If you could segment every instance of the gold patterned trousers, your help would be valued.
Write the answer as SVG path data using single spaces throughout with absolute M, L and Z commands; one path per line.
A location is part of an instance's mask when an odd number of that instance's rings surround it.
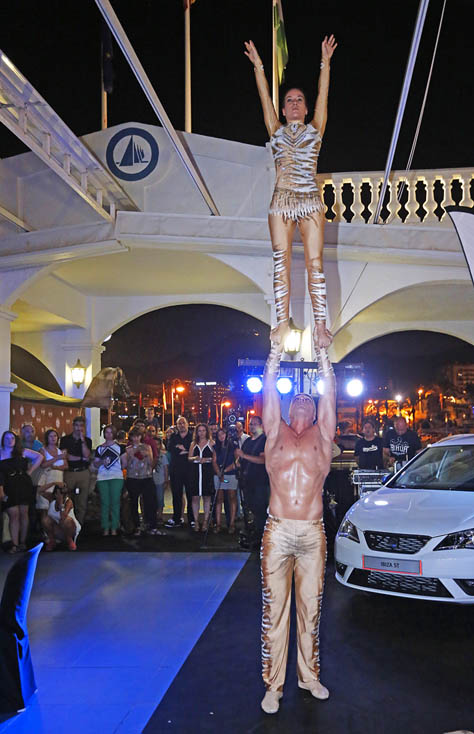
M 326 558 L 326 539 L 323 521 L 294 520 L 275 518 L 270 515 L 267 520 L 261 546 L 262 598 L 262 675 L 267 690 L 282 691 L 285 679 L 290 626 L 290 609 L 293 575 L 295 580 L 295 593 L 297 620 L 297 672 L 299 681 L 310 684 L 319 680 L 320 671 L 319 650 L 319 627 Z

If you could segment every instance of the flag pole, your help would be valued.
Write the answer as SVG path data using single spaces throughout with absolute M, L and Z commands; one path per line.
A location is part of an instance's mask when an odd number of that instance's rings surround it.
M 277 52 L 277 33 L 275 21 L 275 13 L 277 9 L 277 0 L 272 0 L 272 94 L 273 104 L 278 117 L 279 105 L 279 90 L 278 75 Z
M 190 24 L 190 18 L 191 0 L 185 0 L 184 18 L 185 38 L 185 131 L 191 134 L 192 130 L 191 94 L 191 47 Z
M 104 87 L 104 68 L 103 57 L 104 53 L 103 48 L 103 41 L 101 44 L 101 130 L 107 129 L 108 125 L 107 93 Z

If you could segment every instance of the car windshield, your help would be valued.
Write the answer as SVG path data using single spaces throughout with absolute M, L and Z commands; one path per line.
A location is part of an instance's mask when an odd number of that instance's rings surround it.
M 456 445 L 458 446 L 430 447 L 421 454 L 405 469 L 400 472 L 397 477 L 387 483 L 390 488 L 429 489 L 467 491 L 474 491 L 474 445 Z

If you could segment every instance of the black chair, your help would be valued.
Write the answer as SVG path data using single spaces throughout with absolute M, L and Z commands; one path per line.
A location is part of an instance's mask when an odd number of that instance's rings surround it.
M 11 568 L 7 576 L 0 605 L 0 713 L 8 713 L 23 710 L 32 696 L 37 690 L 31 657 L 26 622 L 28 606 L 39 553 L 44 544 L 40 544 L 21 555 Z

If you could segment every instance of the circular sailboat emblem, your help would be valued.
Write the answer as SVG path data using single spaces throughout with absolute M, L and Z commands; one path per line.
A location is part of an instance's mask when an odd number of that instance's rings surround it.
M 107 165 L 111 173 L 118 178 L 127 181 L 138 181 L 148 176 L 155 168 L 158 162 L 159 154 L 158 144 L 155 139 L 148 131 L 138 128 L 125 128 L 116 133 L 109 141 L 106 152 Z

